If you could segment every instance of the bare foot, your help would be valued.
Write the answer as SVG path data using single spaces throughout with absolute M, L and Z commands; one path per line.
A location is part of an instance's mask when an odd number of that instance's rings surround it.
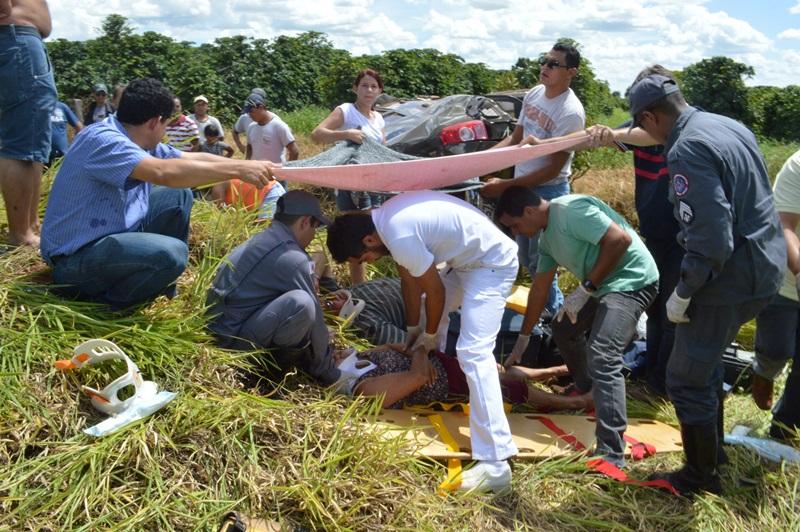
M 38 249 L 40 245 L 40 237 L 33 233 L 34 232 L 29 231 L 28 233 L 20 235 L 15 235 L 9 234 L 8 239 L 8 243 L 13 246 L 29 246 Z

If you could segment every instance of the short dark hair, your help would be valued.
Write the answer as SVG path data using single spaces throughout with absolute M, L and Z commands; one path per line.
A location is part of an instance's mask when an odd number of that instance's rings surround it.
M 220 132 L 216 125 L 212 124 L 209 124 L 205 126 L 204 130 L 204 134 L 206 137 L 211 136 L 217 137 L 220 136 Z
M 635 86 L 638 82 L 647 77 L 653 75 L 660 75 L 666 77 L 671 80 L 677 82 L 675 76 L 672 71 L 671 71 L 659 64 L 654 64 L 645 68 L 639 72 L 631 87 Z M 631 89 L 629 87 L 628 91 Z
M 526 206 L 537 207 L 541 204 L 541 198 L 538 193 L 529 188 L 521 186 L 510 186 L 501 195 L 495 209 L 495 219 L 497 220 L 504 215 L 515 217 L 521 217 Z
M 335 262 L 343 262 L 352 257 L 360 257 L 366 249 L 363 238 L 375 232 L 375 226 L 369 211 L 350 211 L 337 216 L 327 230 L 327 246 Z
M 552 50 L 565 53 L 566 66 L 577 68 L 580 66 L 581 59 L 581 55 L 576 47 L 568 43 L 559 41 L 553 45 Z
M 140 125 L 155 117 L 159 117 L 163 120 L 170 118 L 174 110 L 174 97 L 170 90 L 158 80 L 151 78 L 141 78 L 131 82 L 125 89 L 120 99 L 117 117 L 120 122 L 132 125 Z

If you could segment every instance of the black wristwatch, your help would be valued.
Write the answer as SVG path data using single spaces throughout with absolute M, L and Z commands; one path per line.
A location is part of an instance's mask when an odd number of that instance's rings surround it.
M 597 288 L 593 282 L 589 279 L 587 278 L 582 281 L 581 286 L 589 292 L 594 292 L 598 289 Z

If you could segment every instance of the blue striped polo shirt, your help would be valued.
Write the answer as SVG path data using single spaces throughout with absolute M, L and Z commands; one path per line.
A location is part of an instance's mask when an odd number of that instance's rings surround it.
M 76 137 L 55 178 L 49 197 L 41 233 L 41 255 L 51 266 L 53 257 L 72 254 L 85 245 L 110 234 L 137 231 L 148 210 L 151 184 L 131 177 L 131 173 L 142 160 L 150 156 L 165 159 L 180 157 L 182 152 L 161 143 L 154 150 L 148 151 L 135 144 L 115 115 L 86 128 Z

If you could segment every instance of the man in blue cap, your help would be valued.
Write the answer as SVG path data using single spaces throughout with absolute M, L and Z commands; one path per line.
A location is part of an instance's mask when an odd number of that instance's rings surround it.
M 680 280 L 666 303 L 667 317 L 677 325 L 673 349 L 667 369 L 667 391 L 674 404 L 680 424 L 686 463 L 680 471 L 655 475 L 670 481 L 682 494 L 690 495 L 701 491 L 722 492 L 718 472 L 718 392 L 723 383 L 722 355 L 726 346 L 734 339 L 741 325 L 755 317 L 779 289 L 786 262 L 786 252 L 780 224 L 773 202 L 765 162 L 752 132 L 736 120 L 689 107 L 674 80 L 661 75 L 650 75 L 637 82 L 631 89 L 629 97 L 633 126 L 639 126 L 665 147 L 671 182 L 669 195 L 680 230 L 678 237 L 686 252 L 681 264 Z

